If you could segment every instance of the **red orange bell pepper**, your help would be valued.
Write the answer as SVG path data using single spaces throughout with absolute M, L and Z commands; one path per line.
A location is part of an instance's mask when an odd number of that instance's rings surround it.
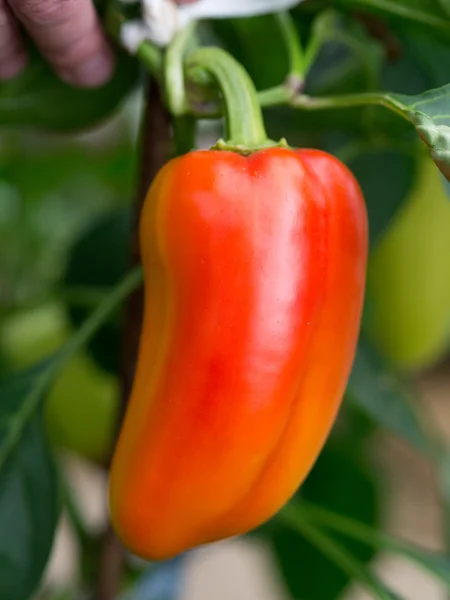
M 148 559 L 165 559 L 197 545 L 246 532 L 270 518 L 292 496 L 310 470 L 332 426 L 346 386 L 355 351 L 362 308 L 367 256 L 367 218 L 362 194 L 352 174 L 337 159 L 321 151 L 268 148 L 247 155 L 217 150 L 192 152 L 167 164 L 157 177 L 147 196 L 141 221 L 140 234 L 145 281 L 145 316 L 134 388 L 113 463 L 110 500 L 113 523 L 122 540 L 135 553 Z

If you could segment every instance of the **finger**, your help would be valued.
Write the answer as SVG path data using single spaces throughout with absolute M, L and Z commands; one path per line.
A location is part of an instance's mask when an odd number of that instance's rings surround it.
M 18 26 L 9 8 L 6 4 L 5 0 L 0 0 L 0 80 L 4 80 L 9 79 L 19 74 L 21 70 L 25 67 L 27 60 L 26 53 L 23 46 Z
M 106 82 L 112 74 L 114 63 L 112 52 L 103 34 L 93 5 L 91 0 L 9 0 L 16 15 L 21 21 L 44 55 L 50 62 L 61 77 L 70 84 L 85 87 L 96 87 Z

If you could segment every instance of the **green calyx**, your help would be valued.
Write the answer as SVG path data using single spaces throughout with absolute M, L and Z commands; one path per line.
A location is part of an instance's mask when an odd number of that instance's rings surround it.
M 282 138 L 279 142 L 275 142 L 270 140 L 266 140 L 263 144 L 251 146 L 239 144 L 236 144 L 231 141 L 227 141 L 220 139 L 215 145 L 211 147 L 211 150 L 230 151 L 238 153 L 244 155 L 248 155 L 254 152 L 268 148 L 278 148 L 291 149 L 285 138 Z
M 250 77 L 246 71 L 233 57 L 223 50 L 218 48 L 200 48 L 189 55 L 185 63 L 186 77 L 188 81 L 201 86 L 212 84 L 219 89 L 225 118 L 226 142 L 220 141 L 215 148 L 232 150 L 242 153 L 249 153 L 257 149 L 279 145 L 267 138 L 261 109 L 256 90 Z

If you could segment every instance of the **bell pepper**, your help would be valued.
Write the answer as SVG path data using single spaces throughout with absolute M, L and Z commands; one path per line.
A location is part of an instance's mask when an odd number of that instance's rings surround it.
M 334 421 L 352 365 L 360 320 L 366 269 L 367 235 L 366 213 L 362 195 L 352 175 L 336 158 L 319 151 L 275 148 L 244 156 L 233 152 L 197 151 L 166 164 L 148 194 L 141 221 L 140 236 L 145 279 L 145 315 L 135 383 L 112 469 L 111 510 L 117 532 L 133 552 L 149 559 L 165 559 L 196 545 L 243 533 L 267 520 L 291 497 L 311 468 Z
M 375 248 L 369 262 L 368 275 L 368 293 L 370 310 L 367 321 L 367 332 L 376 346 L 397 368 L 407 371 L 423 370 L 439 361 L 450 346 L 450 205 L 439 170 L 427 154 L 419 154 L 418 175 L 413 189 L 404 202 L 403 206 Z
M 240 140 L 234 151 L 222 150 L 193 151 L 166 164 L 155 179 L 146 199 L 139 225 L 145 287 L 145 313 L 134 385 L 113 461 L 110 484 L 110 504 L 113 526 L 130 551 L 149 560 L 167 559 L 193 547 L 250 531 L 273 516 L 293 495 L 310 470 L 327 437 L 343 396 L 355 353 L 364 295 L 368 239 L 367 215 L 361 191 L 352 173 L 334 157 L 319 150 L 292 150 L 286 147 L 243 148 L 244 135 L 235 130 L 232 137 Z M 239 111 L 237 122 L 246 127 L 248 122 Z M 259 133 L 251 139 L 254 146 L 261 141 Z

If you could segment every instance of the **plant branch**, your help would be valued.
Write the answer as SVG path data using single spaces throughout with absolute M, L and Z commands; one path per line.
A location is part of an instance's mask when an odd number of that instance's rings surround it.
M 347 94 L 332 96 L 314 97 L 304 94 L 292 95 L 286 86 L 279 86 L 260 92 L 257 96 L 262 107 L 289 105 L 293 108 L 312 111 L 360 107 L 374 105 L 383 107 L 395 112 L 405 119 L 409 120 L 404 106 L 397 102 L 393 97 L 388 94 L 382 93 L 365 93 Z
M 150 80 L 148 85 L 141 137 L 141 161 L 134 208 L 131 263 L 134 267 L 140 263 L 139 233 L 139 224 L 142 207 L 150 185 L 157 173 L 168 159 L 170 147 L 170 119 L 162 101 L 160 89 L 155 80 Z M 121 421 L 125 413 L 134 378 L 143 314 L 143 287 L 141 286 L 129 296 L 124 315 L 121 360 Z M 123 570 L 124 554 L 122 546 L 112 530 L 109 526 L 104 537 L 96 598 L 98 600 L 112 600 L 117 597 L 120 588 Z
M 168 159 L 170 152 L 170 119 L 168 113 L 163 104 L 160 89 L 153 79 L 148 84 L 146 96 L 147 100 L 143 120 L 141 139 L 141 154 L 139 179 L 137 187 L 132 227 L 131 252 L 131 259 L 132 265 L 140 264 L 139 229 L 139 222 L 144 201 L 153 180 L 158 172 Z M 123 343 L 122 348 L 122 367 L 121 371 L 122 383 L 122 409 L 124 414 L 133 381 L 142 321 L 143 303 L 143 291 L 142 287 L 130 296 L 125 311 Z
M 295 94 L 289 86 L 283 84 L 269 89 L 258 92 L 258 102 L 262 108 L 289 106 L 292 108 L 307 111 L 315 111 L 339 109 L 373 106 L 378 106 L 386 108 L 394 112 L 406 120 L 410 120 L 408 113 L 407 107 L 403 105 L 392 96 L 385 93 L 362 93 L 328 96 L 315 97 L 304 94 Z M 215 119 L 221 116 L 220 108 L 217 105 L 212 108 L 200 107 L 198 103 L 196 107 L 191 109 L 191 113 L 198 118 L 209 119 Z
M 378 93 L 362 93 L 360 94 L 350 94 L 326 97 L 312 97 L 304 95 L 300 95 L 294 98 L 290 103 L 293 108 L 298 108 L 308 110 L 318 110 L 342 108 L 363 107 L 370 105 L 374 105 L 383 107 L 395 112 L 404 119 L 409 120 L 403 106 L 396 102 L 393 98 L 386 94 Z

